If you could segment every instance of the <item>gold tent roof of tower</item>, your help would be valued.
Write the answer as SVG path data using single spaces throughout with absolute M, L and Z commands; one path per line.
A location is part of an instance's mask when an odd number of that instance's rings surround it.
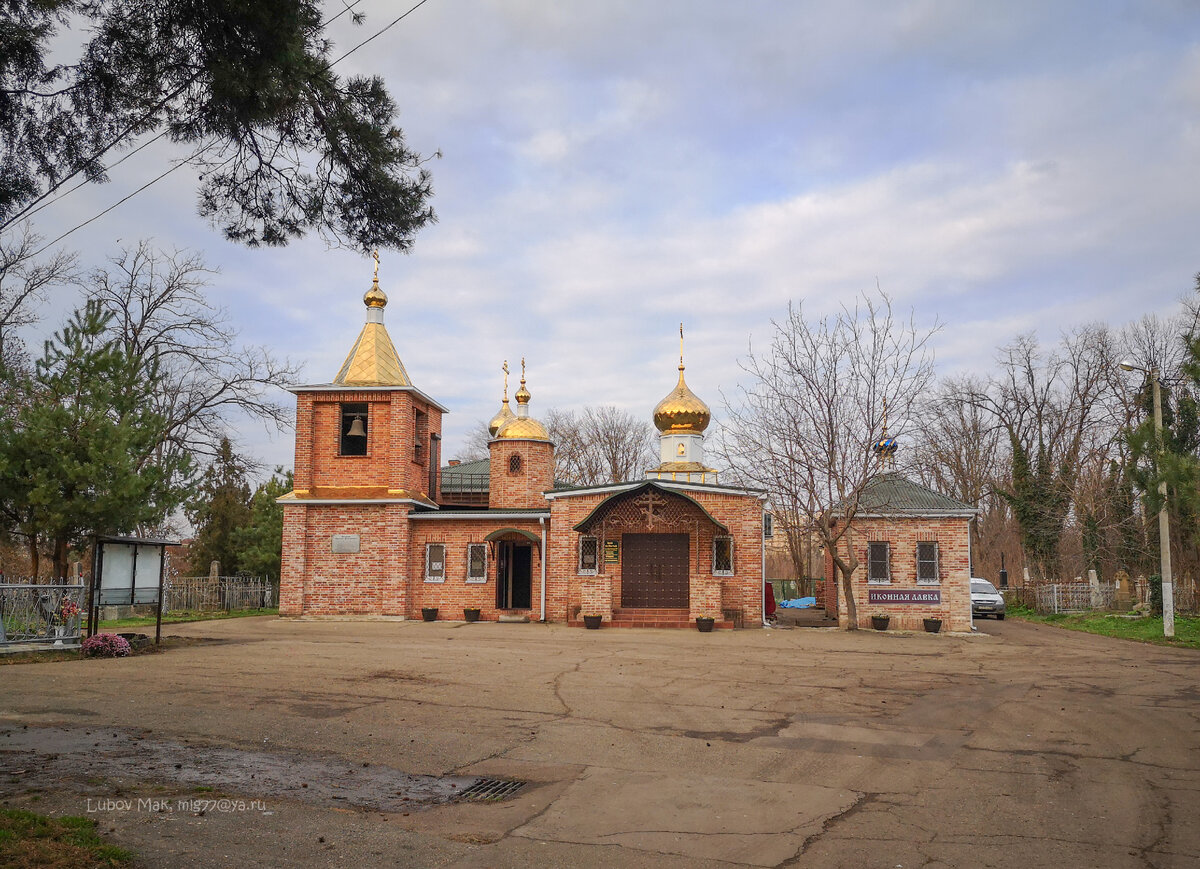
M 376 271 L 372 286 L 364 296 L 364 303 L 368 310 L 368 319 L 333 382 L 338 385 L 357 386 L 413 386 L 382 321 L 382 310 L 387 304 L 387 296 L 378 285 L 378 261 L 376 257 Z M 372 309 L 378 309 L 378 314 L 372 315 Z

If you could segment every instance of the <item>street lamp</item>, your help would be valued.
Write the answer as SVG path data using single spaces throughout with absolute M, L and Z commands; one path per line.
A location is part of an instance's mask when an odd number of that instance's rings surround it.
M 1174 637 L 1174 610 L 1169 531 L 1169 519 L 1167 505 L 1167 485 L 1165 477 L 1160 480 L 1159 491 L 1162 501 L 1159 514 L 1160 552 L 1163 610 L 1164 637 Z M 1139 371 L 1149 376 L 1152 384 L 1154 423 L 1157 443 L 1160 456 L 1160 473 L 1163 465 L 1161 458 L 1165 457 L 1165 443 L 1163 431 L 1160 376 L 1157 366 L 1146 369 L 1128 361 L 1124 361 L 1118 364 L 1121 369 L 1128 371 Z

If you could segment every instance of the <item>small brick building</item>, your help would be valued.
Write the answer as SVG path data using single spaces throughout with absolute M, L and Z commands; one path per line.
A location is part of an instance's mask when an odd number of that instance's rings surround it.
M 839 546 L 852 546 L 859 566 L 851 576 L 859 626 L 868 625 L 871 615 L 887 614 L 893 629 L 922 630 L 924 618 L 941 618 L 944 631 L 971 631 L 970 573 L 971 561 L 969 523 L 976 514 L 974 508 L 893 473 L 882 473 L 869 482 L 860 494 L 856 513 Z M 840 626 L 847 626 L 847 613 L 837 571 L 831 553 L 825 553 L 825 608 L 829 614 L 837 613 Z
M 582 615 L 599 615 L 612 625 L 687 626 L 698 616 L 713 617 L 722 626 L 762 624 L 763 495 L 718 483 L 717 472 L 704 464 L 703 433 L 710 420 L 709 408 L 687 388 L 681 354 L 678 383 L 653 412 L 661 443 L 661 463 L 640 480 L 585 487 L 554 486 L 554 446 L 544 426 L 530 415 L 530 399 L 523 367 L 515 414 L 509 407 L 506 382 L 500 413 L 490 422 L 489 460 L 440 467 L 441 418 L 447 409 L 413 385 L 382 323 L 387 298 L 376 281 L 364 297 L 368 321 L 332 383 L 298 387 L 294 490 L 280 499 L 284 512 L 281 616 L 420 616 L 423 608 L 436 608 L 440 619 L 462 619 L 464 608 L 478 608 L 484 621 L 504 616 L 580 624 Z

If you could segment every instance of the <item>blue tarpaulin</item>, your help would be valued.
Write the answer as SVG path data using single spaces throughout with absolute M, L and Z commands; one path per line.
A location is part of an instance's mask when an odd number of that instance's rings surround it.
M 816 605 L 816 597 L 805 597 L 801 598 L 781 601 L 778 604 L 779 607 L 801 609 L 810 608 Z

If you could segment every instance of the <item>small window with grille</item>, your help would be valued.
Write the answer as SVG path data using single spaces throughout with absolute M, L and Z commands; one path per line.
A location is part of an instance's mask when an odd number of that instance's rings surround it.
M 923 584 L 937 584 L 939 580 L 939 558 L 938 543 L 931 541 L 917 542 L 916 554 L 917 582 Z
M 713 544 L 712 573 L 716 575 L 728 576 L 733 575 L 733 537 L 721 535 L 714 537 Z
M 425 582 L 440 583 L 445 581 L 445 560 L 446 548 L 444 543 L 427 543 L 426 548 L 426 561 Z
M 868 542 L 868 583 L 890 583 L 890 545 L 886 542 Z
M 487 545 L 483 543 L 473 543 L 468 545 L 468 568 L 466 582 L 471 583 L 485 583 L 487 579 Z
M 763 536 L 768 539 L 772 539 L 774 535 L 773 522 L 773 516 L 769 513 L 764 513 L 763 518 Z
M 508 473 L 511 475 L 520 475 L 522 468 L 522 457 L 518 454 L 513 454 L 509 457 L 508 464 Z
M 578 574 L 583 575 L 596 575 L 598 566 L 599 546 L 598 538 L 594 536 L 581 536 L 579 547 L 579 561 Z

